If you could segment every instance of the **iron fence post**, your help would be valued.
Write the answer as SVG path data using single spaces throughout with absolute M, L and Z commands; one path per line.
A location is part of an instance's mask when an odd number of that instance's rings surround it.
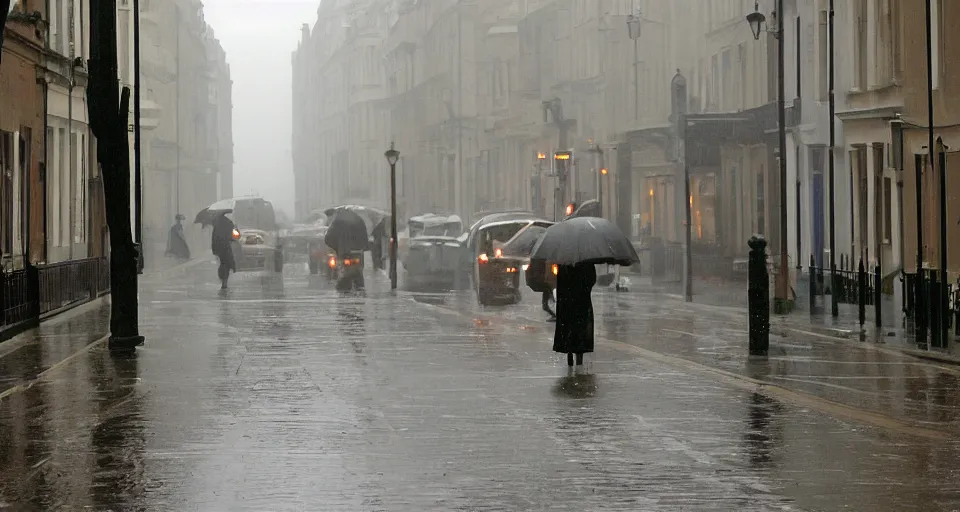
M 879 264 L 875 267 L 874 288 L 874 299 L 875 319 L 875 323 L 878 328 L 882 326 L 882 309 L 881 305 L 882 291 L 882 286 L 881 267 Z
M 926 303 L 929 304 L 930 316 L 930 322 L 929 322 L 931 342 L 932 346 L 939 348 L 941 345 L 941 341 L 940 337 L 941 333 L 940 324 L 941 319 L 940 315 L 939 292 L 939 271 L 931 271 L 930 274 L 929 286 L 927 292 Z
M 866 287 L 867 283 L 865 267 L 862 258 L 859 261 L 857 273 L 858 310 L 858 315 L 860 328 L 862 329 L 865 323 L 865 309 L 867 296 L 866 295 Z
M 749 265 L 748 302 L 749 316 L 748 320 L 749 330 L 749 355 L 754 356 L 767 356 L 769 348 L 770 302 L 769 289 L 769 277 L 767 267 L 766 242 L 761 236 L 754 236 L 748 242 L 749 250 Z

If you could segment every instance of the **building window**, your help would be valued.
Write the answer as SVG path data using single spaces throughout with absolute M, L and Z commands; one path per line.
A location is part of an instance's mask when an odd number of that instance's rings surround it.
M 867 72 L 868 38 L 867 40 L 868 28 L 868 13 L 866 0 L 855 0 L 854 7 L 854 17 L 856 24 L 854 33 L 855 41 L 854 47 L 855 53 L 855 68 L 856 72 L 854 85 L 860 90 L 865 91 L 868 89 Z
M 886 177 L 883 180 L 883 210 L 885 213 L 883 220 L 883 240 L 886 244 L 892 242 L 892 196 L 894 192 L 892 178 Z
M 820 10 L 818 18 L 818 67 L 819 71 L 818 90 L 818 95 L 817 97 L 819 101 L 829 101 L 829 68 L 830 64 L 829 49 L 829 29 L 828 25 L 829 19 L 829 14 L 827 10 Z

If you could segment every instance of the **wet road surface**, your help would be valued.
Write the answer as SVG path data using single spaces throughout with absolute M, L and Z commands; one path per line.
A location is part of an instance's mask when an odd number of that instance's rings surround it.
M 229 293 L 219 294 L 211 268 L 199 267 L 195 279 L 146 282 L 141 293 L 143 331 L 149 342 L 133 357 L 116 357 L 97 346 L 44 374 L 34 386 L 10 394 L 0 405 L 0 502 L 29 509 L 160 510 L 827 510 L 927 511 L 959 509 L 957 441 L 928 439 L 852 422 L 646 358 L 602 340 L 585 367 L 571 374 L 560 356 L 550 352 L 550 331 L 529 292 L 525 303 L 511 308 L 477 309 L 467 294 L 391 296 L 385 276 L 368 277 L 367 295 L 344 296 L 293 268 L 283 277 L 238 274 Z M 596 300 L 600 334 L 706 361 L 725 361 L 733 369 L 744 366 L 718 342 L 682 334 L 665 338 L 663 329 L 696 333 L 685 311 L 639 312 L 640 298 L 601 294 Z M 50 366 L 48 349 L 9 355 L 9 368 Z

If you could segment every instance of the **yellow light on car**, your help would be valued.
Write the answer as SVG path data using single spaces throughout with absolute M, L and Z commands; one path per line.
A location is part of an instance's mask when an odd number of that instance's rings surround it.
M 502 249 L 498 248 L 496 249 L 495 250 L 495 257 L 497 258 L 501 258 L 503 254 L 502 253 Z
M 489 260 L 488 256 L 484 253 L 479 256 L 478 259 L 480 263 L 485 263 L 489 261 Z
M 553 264 L 552 267 L 552 272 L 554 276 L 557 276 L 558 274 L 558 266 L 557 264 Z
M 517 268 L 515 267 L 507 267 L 506 270 L 507 273 L 515 273 L 517 272 Z

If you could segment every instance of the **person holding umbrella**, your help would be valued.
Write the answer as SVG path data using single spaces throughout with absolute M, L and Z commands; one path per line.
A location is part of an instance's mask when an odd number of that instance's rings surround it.
M 593 217 L 578 217 L 552 225 L 543 233 L 532 252 L 531 259 L 535 259 L 555 262 L 559 266 L 557 280 L 557 317 L 553 351 L 567 354 L 568 366 L 574 366 L 574 355 L 578 366 L 583 364 L 583 354 L 594 352 L 594 326 L 591 293 L 596 280 L 595 264 L 629 265 L 639 260 L 635 249 L 618 227 L 605 219 Z
M 228 283 L 229 274 L 231 271 L 236 272 L 236 265 L 232 243 L 239 236 L 235 225 L 232 220 L 226 217 L 226 213 L 233 210 L 222 210 L 212 221 L 213 228 L 212 233 L 211 248 L 214 255 L 219 259 L 218 276 L 221 282 L 221 289 L 226 291 Z

